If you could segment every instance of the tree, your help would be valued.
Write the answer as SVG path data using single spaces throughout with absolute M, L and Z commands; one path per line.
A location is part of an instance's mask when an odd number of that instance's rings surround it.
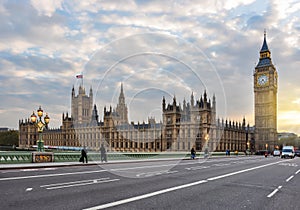
M 282 147 L 283 145 L 290 146 L 294 146 L 300 148 L 300 138 L 296 136 L 294 136 L 292 137 L 281 138 L 279 141 L 279 143 Z
M 0 132 L 0 145 L 3 146 L 14 146 L 12 145 L 18 146 L 19 142 L 19 132 L 14 130 L 8 130 L 10 131 Z

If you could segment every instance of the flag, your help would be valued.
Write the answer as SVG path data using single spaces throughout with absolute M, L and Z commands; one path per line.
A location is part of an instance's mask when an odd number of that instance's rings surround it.
M 83 76 L 84 75 L 80 74 L 75 76 L 77 77 L 75 78 L 80 79 L 81 78 L 82 80 Z

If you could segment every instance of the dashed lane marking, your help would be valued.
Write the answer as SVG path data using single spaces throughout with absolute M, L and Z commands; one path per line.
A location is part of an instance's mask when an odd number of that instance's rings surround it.
M 294 163 L 281 163 L 278 165 L 284 166 L 297 167 L 298 165 Z
M 134 197 L 122 200 L 97 206 L 85 209 L 88 210 L 94 210 L 103 209 L 116 206 L 127 203 L 143 199 L 166 193 L 169 192 L 181 189 L 186 188 L 204 183 L 208 182 L 206 180 L 202 180 L 200 181 L 199 181 L 187 184 L 174 187 L 165 189 L 150 193 Z
M 279 187 L 275 189 L 275 190 L 266 197 L 270 198 L 276 194 L 279 190 L 280 188 L 281 190 L 282 186 L 279 186 Z
M 286 182 L 288 182 L 295 176 L 294 175 L 290 176 L 287 180 L 286 178 Z
M 182 189 L 194 186 L 212 181 L 223 178 L 250 171 L 262 168 L 280 163 L 283 161 L 279 161 L 277 162 L 271 163 L 255 167 L 242 170 L 226 174 L 219 176 L 214 177 L 204 180 L 202 180 L 186 184 L 168 188 L 150 193 L 145 194 L 134 197 L 129 198 L 113 202 L 100 205 L 88 208 L 85 209 L 89 210 L 104 209 L 132 202 L 144 199 L 162 194 Z M 279 190 L 277 188 L 277 190 L 274 194 Z
M 39 186 L 45 188 L 48 190 L 58 189 L 65 188 L 81 186 L 89 185 L 93 184 L 97 184 L 111 182 L 118 181 L 121 179 L 111 179 L 108 177 L 106 178 L 97 179 L 89 180 L 84 180 L 72 182 L 63 183 L 59 183 L 47 185 Z
M 146 173 L 142 173 L 135 175 L 138 177 L 150 177 L 159 175 L 168 174 L 176 173 L 179 171 L 169 171 L 166 170 L 162 171 L 155 171 Z
M 197 166 L 195 167 L 191 167 L 185 169 L 187 170 L 199 170 L 203 169 L 210 168 L 210 166 Z
M 66 173 L 56 174 L 50 174 L 36 175 L 28 176 L 14 177 L 0 178 L 0 181 L 15 180 L 25 179 L 36 178 L 48 177 L 63 176 L 69 175 L 82 174 L 87 174 L 94 173 L 105 172 L 108 170 L 99 170 L 95 171 L 91 171 L 75 172 Z

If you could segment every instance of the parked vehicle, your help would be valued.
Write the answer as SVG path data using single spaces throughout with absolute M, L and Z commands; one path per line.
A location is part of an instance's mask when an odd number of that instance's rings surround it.
M 293 146 L 284 146 L 282 150 L 281 157 L 282 158 L 288 158 L 286 157 L 290 158 L 294 158 L 295 157 L 295 153 L 294 148 Z
M 274 150 L 273 153 L 274 158 L 276 156 L 280 157 L 281 153 L 280 150 Z
M 255 153 L 255 155 L 265 155 L 266 151 L 268 153 L 270 152 L 267 150 L 257 150 Z
M 295 156 L 300 157 L 300 150 L 295 150 Z

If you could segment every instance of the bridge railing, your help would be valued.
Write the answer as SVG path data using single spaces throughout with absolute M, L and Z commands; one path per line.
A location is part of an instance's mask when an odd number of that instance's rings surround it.
M 175 158 L 183 159 L 190 158 L 190 152 L 164 152 L 158 153 L 160 152 L 154 153 L 127 153 L 115 152 L 113 153 L 107 153 L 107 161 L 126 160 L 133 160 L 152 159 Z M 32 152 L 0 152 L 0 164 L 11 163 L 32 163 Z M 80 156 L 81 156 L 80 152 L 54 152 L 54 162 L 79 162 Z M 88 152 L 88 161 L 99 161 L 101 160 L 99 152 Z M 210 155 L 213 156 L 224 156 L 226 152 L 211 152 Z M 203 152 L 198 152 L 196 156 L 199 157 L 203 157 Z

